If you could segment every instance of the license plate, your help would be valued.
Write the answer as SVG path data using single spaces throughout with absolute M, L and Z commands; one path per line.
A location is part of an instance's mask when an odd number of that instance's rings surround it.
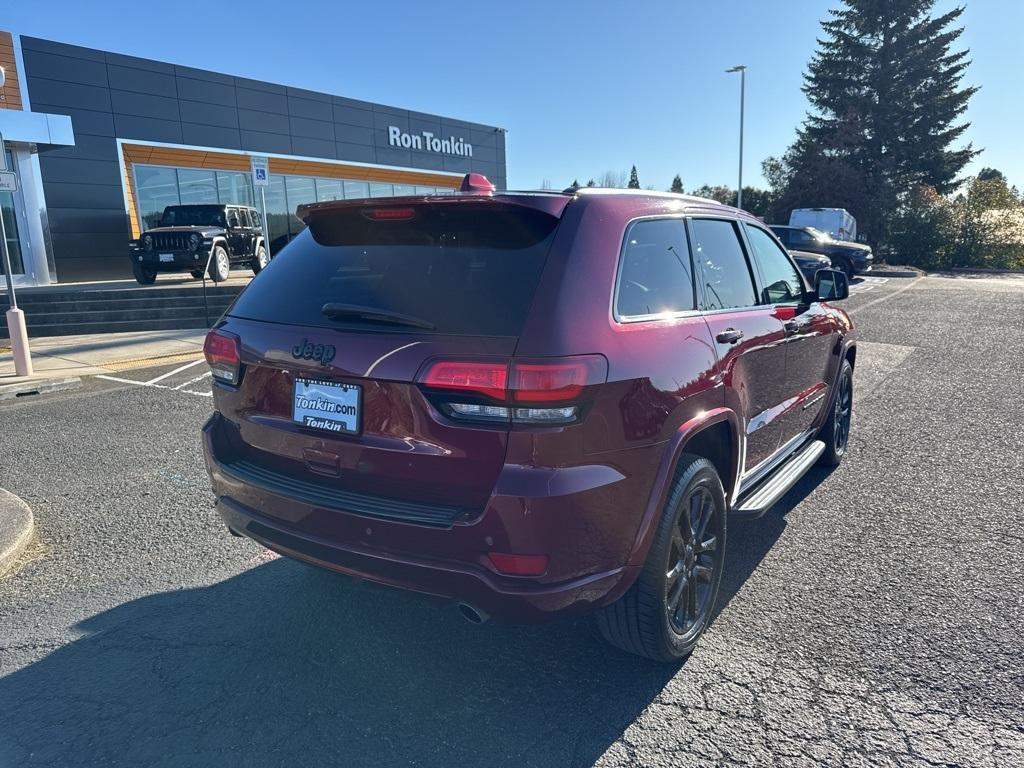
M 310 428 L 346 434 L 357 434 L 359 430 L 361 403 L 361 388 L 356 385 L 317 379 L 303 378 L 296 378 L 294 386 L 293 413 L 293 420 L 297 423 Z
M 169 253 L 160 253 L 159 256 L 159 262 L 174 262 L 174 255 Z

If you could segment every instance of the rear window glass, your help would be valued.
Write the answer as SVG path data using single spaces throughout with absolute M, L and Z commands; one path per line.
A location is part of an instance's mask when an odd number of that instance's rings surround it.
M 368 330 L 477 335 L 514 336 L 521 332 L 559 219 L 525 207 L 459 204 L 451 205 L 349 208 L 316 212 L 309 218 L 309 227 L 282 250 L 240 296 L 230 313 L 234 316 L 272 322 L 323 327 L 358 328 Z M 391 211 L 392 218 L 369 218 L 377 211 Z M 360 316 L 355 308 L 369 310 Z

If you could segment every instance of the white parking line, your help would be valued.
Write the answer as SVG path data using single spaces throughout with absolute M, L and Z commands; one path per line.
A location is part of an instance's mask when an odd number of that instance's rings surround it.
M 212 372 L 208 371 L 200 376 L 189 380 L 173 389 L 180 390 L 191 384 L 198 382 L 207 377 L 212 376 Z
M 862 311 L 881 302 L 892 298 L 914 287 L 922 278 L 915 278 L 905 285 L 892 292 L 877 298 L 863 305 L 847 310 L 848 314 L 854 314 Z
M 149 381 L 140 381 L 114 376 L 99 374 L 96 378 L 119 383 L 131 384 L 137 386 L 160 389 L 168 391 L 179 391 L 188 394 L 204 397 L 212 397 L 212 392 L 202 392 L 174 387 Z M 206 374 L 190 382 L 186 382 L 186 385 L 200 380 L 211 374 Z
M 148 381 L 147 384 L 153 384 L 195 366 L 205 362 L 204 358 L 188 363 L 173 370 Z

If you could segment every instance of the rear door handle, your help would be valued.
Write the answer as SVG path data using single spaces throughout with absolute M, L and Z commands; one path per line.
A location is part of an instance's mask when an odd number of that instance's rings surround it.
M 716 339 L 719 343 L 728 344 L 733 344 L 741 340 L 744 335 L 743 331 L 732 328 L 730 328 L 720 332 L 716 335 Z

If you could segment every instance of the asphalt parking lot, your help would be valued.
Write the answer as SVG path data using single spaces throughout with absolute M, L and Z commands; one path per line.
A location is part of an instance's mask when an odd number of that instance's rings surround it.
M 40 558 L 0 583 L 0 766 L 255 766 L 338 765 L 371 766 L 925 765 L 1024 766 L 1024 535 L 1024 441 L 1020 427 L 1024 388 L 1024 277 L 875 278 L 857 283 L 848 304 L 860 333 L 852 452 L 837 471 L 812 470 L 764 519 L 732 525 L 719 616 L 691 658 L 680 668 L 655 665 L 607 648 L 587 619 L 532 627 L 467 624 L 453 607 L 306 568 L 227 534 L 214 516 L 197 433 L 211 406 L 203 364 L 126 372 L 122 377 L 88 380 L 80 390 L 0 405 L 0 483 L 32 505 L 41 537 Z

